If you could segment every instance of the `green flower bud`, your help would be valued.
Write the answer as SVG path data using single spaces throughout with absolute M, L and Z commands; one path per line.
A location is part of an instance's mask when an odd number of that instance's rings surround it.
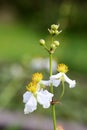
M 57 30 L 59 26 L 60 25 L 52 24 L 51 27 L 52 30 Z
M 55 32 L 54 30 L 50 29 L 48 29 L 49 33 L 53 35 Z
M 58 47 L 60 43 L 58 42 L 60 41 L 54 41 L 55 46 Z
M 50 49 L 50 53 L 53 54 L 54 53 L 56 48 L 55 44 L 52 43 L 50 47 L 52 47 Z
M 54 49 L 56 48 L 55 44 L 51 44 L 51 48 Z
M 55 35 L 58 35 L 59 33 L 59 31 L 57 30 L 55 30 Z
M 40 39 L 40 43 L 43 47 L 45 44 L 45 40 L 44 39 Z

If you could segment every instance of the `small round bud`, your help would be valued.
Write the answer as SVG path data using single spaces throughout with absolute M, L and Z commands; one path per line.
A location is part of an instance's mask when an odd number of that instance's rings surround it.
M 56 48 L 55 44 L 51 44 L 51 48 L 54 49 Z
M 52 30 L 57 30 L 59 26 L 59 25 L 52 24 L 51 27 Z
M 52 43 L 50 47 L 52 47 L 50 49 L 50 53 L 53 54 L 54 53 L 56 48 L 55 44 Z
M 59 44 L 59 41 L 54 41 L 54 43 L 56 47 L 59 46 L 60 42 Z
M 57 30 L 55 30 L 55 35 L 58 35 L 59 33 L 59 31 Z
M 44 39 L 40 39 L 40 43 L 43 47 L 45 44 L 45 40 Z
M 51 29 L 50 34 L 54 34 L 55 32 L 56 31 L 52 30 Z

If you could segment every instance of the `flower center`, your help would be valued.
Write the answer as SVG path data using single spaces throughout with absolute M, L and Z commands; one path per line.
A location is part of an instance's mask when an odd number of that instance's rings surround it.
M 35 93 L 37 90 L 37 83 L 35 82 L 30 82 L 26 87 L 27 91 L 32 92 L 30 93 Z
M 68 72 L 68 66 L 67 66 L 64 64 L 59 64 L 57 68 L 57 71 L 65 73 Z
M 32 81 L 37 82 L 37 83 L 41 81 L 43 77 L 44 76 L 40 73 L 35 73 L 34 75 L 33 73 L 32 80 Z

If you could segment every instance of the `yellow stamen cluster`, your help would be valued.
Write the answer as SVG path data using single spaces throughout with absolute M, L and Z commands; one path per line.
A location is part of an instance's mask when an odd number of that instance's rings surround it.
M 32 81 L 37 83 L 41 81 L 43 77 L 42 73 L 35 73 L 34 75 L 33 73 L 32 80 Z
M 35 82 L 31 82 L 27 85 L 26 89 L 28 89 L 26 90 L 32 93 L 35 93 L 37 90 L 37 83 Z
M 64 73 L 68 72 L 68 66 L 67 66 L 64 64 L 59 64 L 57 68 L 58 73 L 59 72 L 63 72 Z

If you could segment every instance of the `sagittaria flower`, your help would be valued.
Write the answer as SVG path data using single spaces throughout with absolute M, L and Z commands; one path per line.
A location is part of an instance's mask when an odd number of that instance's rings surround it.
M 32 81 L 37 83 L 39 87 L 40 84 L 40 88 L 45 86 L 49 86 L 50 84 L 50 80 L 44 81 L 46 80 L 43 80 L 42 81 L 43 77 L 42 73 L 37 73 L 39 72 L 35 73 L 34 73 L 32 77 Z
M 76 81 L 74 80 L 72 80 L 65 74 L 68 70 L 68 66 L 67 66 L 64 64 L 59 64 L 57 68 L 57 69 L 59 73 L 55 75 L 52 75 L 50 78 L 52 84 L 54 84 L 52 85 L 56 87 L 59 86 L 60 82 L 62 81 L 63 82 L 67 82 L 68 83 L 70 88 L 71 88 L 75 87 L 76 83 Z
M 23 95 L 23 101 L 25 104 L 24 113 L 27 114 L 32 112 L 36 110 L 37 108 L 37 103 L 38 103 L 44 107 L 42 108 L 49 108 L 50 107 L 50 103 L 52 100 L 53 94 L 52 94 L 46 90 L 43 90 L 42 86 L 40 89 L 40 86 L 39 81 L 40 83 L 39 78 L 41 81 L 40 75 L 37 76 L 39 77 L 37 77 L 36 73 L 34 76 L 33 74 L 32 80 L 33 81 L 29 83 L 26 88 L 27 90 Z M 33 77 L 36 76 L 37 78 Z

